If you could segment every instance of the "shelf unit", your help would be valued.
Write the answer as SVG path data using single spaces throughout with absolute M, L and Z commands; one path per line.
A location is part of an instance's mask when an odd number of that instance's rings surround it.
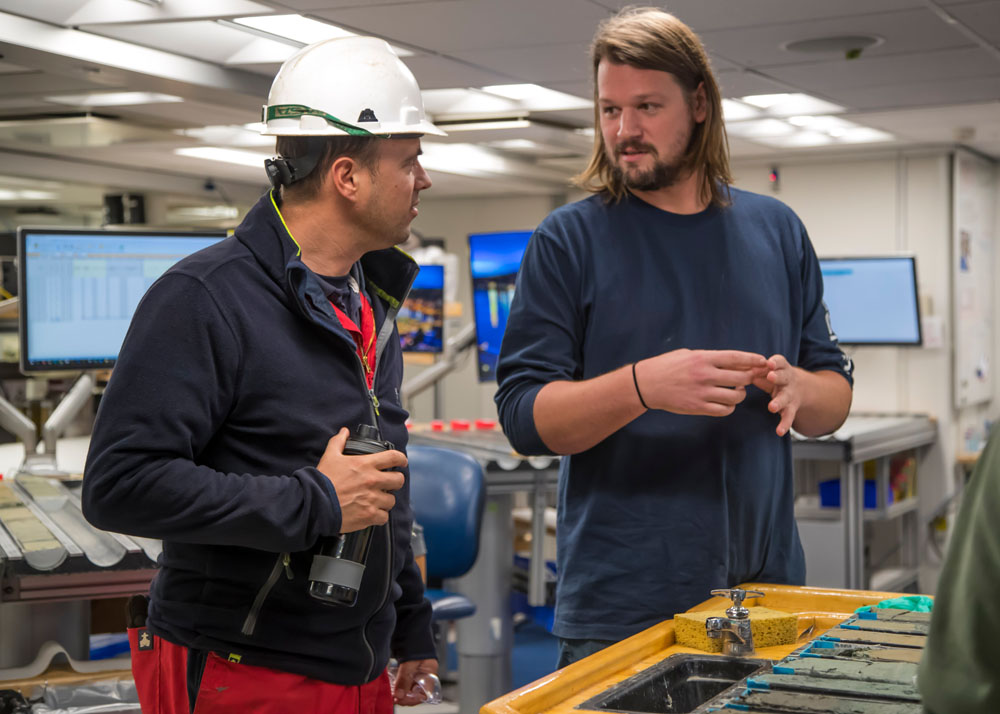
M 822 563 L 827 568 L 838 563 L 843 570 L 843 579 L 824 571 L 824 576 L 835 580 L 822 584 L 858 589 L 900 590 L 917 582 L 917 567 L 919 558 L 918 497 L 910 497 L 889 505 L 889 461 L 896 455 L 929 447 L 936 439 L 936 424 L 930 417 L 919 415 L 853 415 L 833 435 L 812 439 L 796 436 L 792 448 L 797 471 L 807 468 L 811 462 L 835 462 L 838 466 L 842 507 L 832 508 L 819 506 L 818 497 L 809 495 L 797 498 L 796 517 L 801 533 L 806 546 L 809 541 L 821 543 L 828 554 L 839 537 L 844 549 Z M 866 522 L 891 521 L 899 518 L 901 565 L 865 573 L 864 560 L 864 526 Z M 876 508 L 863 508 L 864 486 L 863 463 L 876 460 Z M 807 570 L 818 563 L 809 563 L 807 546 Z

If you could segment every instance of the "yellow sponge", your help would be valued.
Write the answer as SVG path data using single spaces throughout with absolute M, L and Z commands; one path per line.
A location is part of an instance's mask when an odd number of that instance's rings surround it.
M 763 607 L 749 607 L 754 648 L 760 648 L 795 643 L 797 636 L 797 615 Z M 723 638 L 709 638 L 706 632 L 705 620 L 711 617 L 726 617 L 724 609 L 680 613 L 674 616 L 675 638 L 677 644 L 715 653 L 722 652 Z

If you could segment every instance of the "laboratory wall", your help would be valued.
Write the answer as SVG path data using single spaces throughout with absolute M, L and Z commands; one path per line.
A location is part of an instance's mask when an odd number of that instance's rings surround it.
M 919 481 L 921 523 L 925 523 L 946 504 L 958 485 L 955 464 L 958 424 L 961 414 L 954 409 L 952 392 L 951 227 L 951 153 L 944 150 L 929 153 L 914 152 L 779 163 L 737 163 L 734 167 L 736 184 L 747 189 L 772 194 L 792 207 L 802 219 L 819 256 L 843 256 L 903 252 L 916 255 L 922 314 L 926 325 L 940 325 L 940 341 L 931 336 L 922 348 L 856 347 L 847 348 L 855 363 L 855 386 L 852 413 L 927 413 L 938 420 L 939 441 L 922 459 Z M 777 191 L 768 176 L 775 167 L 779 176 Z M 933 588 L 922 583 L 924 591 Z
M 533 230 L 552 209 L 566 202 L 567 196 L 480 197 L 433 199 L 433 188 L 421 196 L 420 213 L 412 227 L 425 237 L 444 239 L 446 251 L 458 255 L 461 272 L 458 296 L 462 309 L 461 317 L 447 320 L 445 339 L 459 327 L 473 321 L 468 255 L 468 234 L 473 233 L 515 230 Z M 464 352 L 457 369 L 437 384 L 439 415 L 447 419 L 497 418 L 493 397 L 496 387 L 495 383 L 478 383 L 475 349 Z M 427 390 L 416 397 L 409 406 L 415 421 L 426 421 L 434 416 L 433 390 Z M 422 366 L 407 364 L 405 374 L 407 378 L 420 374 Z

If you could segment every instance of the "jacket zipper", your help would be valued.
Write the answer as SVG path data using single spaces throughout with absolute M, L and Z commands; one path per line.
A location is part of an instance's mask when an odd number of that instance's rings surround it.
M 365 369 L 360 357 L 355 353 L 355 357 L 358 359 L 359 371 L 362 383 L 368 394 L 371 421 L 381 435 L 378 422 L 378 400 L 374 390 L 375 382 L 375 377 L 379 366 L 377 360 L 372 378 L 372 388 L 368 387 L 367 379 L 365 373 Z M 366 622 L 362 630 L 362 639 L 367 653 L 370 664 L 368 670 L 368 675 L 366 681 L 371 678 L 372 671 L 375 666 L 375 656 L 373 648 L 367 637 L 367 628 L 375 614 L 381 609 L 381 605 Z
M 249 637 L 253 635 L 259 614 L 264 602 L 284 570 L 287 580 L 293 580 L 293 574 L 290 567 L 290 553 L 280 553 L 268 577 L 257 594 L 241 630 L 242 634 Z
M 369 656 L 370 664 L 366 681 L 372 680 L 376 663 L 374 651 L 367 637 L 367 630 L 372 620 L 385 606 L 391 586 L 390 582 L 394 558 L 394 551 L 392 545 L 392 515 L 390 510 L 388 521 L 382 529 L 386 535 L 387 549 L 387 566 L 383 580 L 384 588 L 379 606 L 370 615 L 362 630 L 362 638 Z M 378 366 L 377 362 L 372 380 L 372 387 L 368 389 L 373 425 L 379 428 L 377 418 L 379 414 L 378 408 L 379 402 L 374 390 Z M 359 358 L 360 375 L 364 385 L 367 388 L 367 379 L 365 378 L 364 367 Z

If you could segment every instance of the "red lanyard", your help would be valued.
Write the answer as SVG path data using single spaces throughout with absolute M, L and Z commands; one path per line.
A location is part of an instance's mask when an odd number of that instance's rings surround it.
M 356 346 L 356 352 L 362 363 L 368 390 L 373 389 L 374 375 L 376 363 L 375 326 L 372 308 L 364 293 L 359 294 L 361 301 L 361 328 L 338 307 L 330 302 L 342 326 L 351 334 Z

